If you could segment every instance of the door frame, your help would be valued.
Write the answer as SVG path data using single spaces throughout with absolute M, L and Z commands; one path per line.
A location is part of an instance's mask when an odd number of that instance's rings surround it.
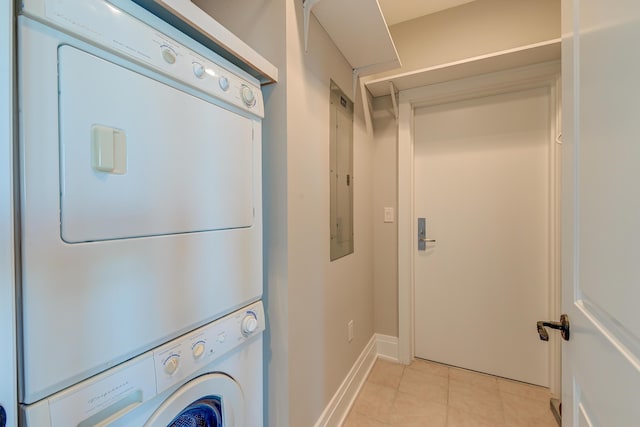
M 0 58 L 0 85 L 2 89 L 0 97 L 0 262 L 0 341 L 3 347 L 0 351 L 0 377 L 4 379 L 0 384 L 0 404 L 6 411 L 8 427 L 17 426 L 17 377 L 16 324 L 14 252 L 14 149 L 15 99 L 15 27 L 14 2 L 10 1 L 0 4 L 0 45 L 2 46 Z
M 414 115 L 417 108 L 536 88 L 545 88 L 549 91 L 550 111 L 549 148 L 550 193 L 549 304 L 548 320 L 559 318 L 561 306 L 560 265 L 560 181 L 561 110 L 560 61 L 552 61 L 520 68 L 513 69 L 401 91 L 399 95 L 399 107 L 397 149 L 398 167 L 398 360 L 404 364 L 410 364 L 414 357 L 414 263 L 415 247 L 417 234 L 414 210 Z M 561 344 L 557 333 L 549 341 L 549 381 L 551 394 L 558 397 L 561 392 Z

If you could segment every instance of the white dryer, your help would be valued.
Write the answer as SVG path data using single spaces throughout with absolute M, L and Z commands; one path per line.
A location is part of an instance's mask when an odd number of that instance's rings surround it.
M 21 317 L 20 402 L 27 406 L 260 299 L 262 294 L 262 241 L 261 132 L 264 105 L 259 81 L 132 2 L 121 2 L 128 10 L 105 0 L 22 0 L 18 20 L 18 60 L 20 184 L 20 313 Z
M 265 324 L 262 303 L 256 303 L 165 344 L 121 365 L 31 405 L 23 407 L 21 425 L 43 427 L 95 426 L 122 427 L 257 427 L 263 425 L 262 374 L 262 333 Z

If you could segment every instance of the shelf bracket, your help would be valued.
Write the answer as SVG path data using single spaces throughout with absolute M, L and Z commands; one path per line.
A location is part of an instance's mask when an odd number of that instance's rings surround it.
M 352 99 L 355 99 L 357 92 L 357 86 L 359 79 L 359 75 L 360 73 L 358 69 L 352 69 Z
M 312 9 L 320 0 L 303 0 L 303 4 L 304 26 L 304 37 L 305 53 L 308 52 L 308 38 L 309 26 L 310 16 Z
M 366 129 L 369 134 L 373 133 L 373 107 L 370 94 L 363 79 L 360 79 L 360 86 L 363 108 L 363 113 L 365 120 Z
M 396 91 L 397 93 L 395 86 L 392 81 L 389 81 L 389 86 L 390 94 L 392 102 L 394 114 L 396 121 L 399 119 L 399 113 L 398 102 L 396 96 Z

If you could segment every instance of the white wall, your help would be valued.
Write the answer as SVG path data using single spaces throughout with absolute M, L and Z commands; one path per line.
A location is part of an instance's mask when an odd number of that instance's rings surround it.
M 348 94 L 352 93 L 351 68 L 316 21 L 311 21 L 308 53 L 304 54 L 303 37 L 302 2 L 296 2 L 287 12 L 287 110 L 288 230 L 289 384 L 289 417 L 287 425 L 294 426 L 312 425 L 322 412 L 373 333 L 372 227 L 371 222 L 372 184 L 371 180 L 372 144 L 364 129 L 361 104 L 356 103 L 354 130 L 354 253 L 333 262 L 329 261 L 329 85 L 331 78 Z M 353 342 L 347 343 L 347 323 L 354 319 L 355 337 Z
M 198 0 L 199 5 L 279 68 L 279 83 L 265 88 L 266 116 L 263 137 L 265 248 L 265 296 L 269 326 L 265 351 L 267 381 L 266 390 L 268 426 L 281 427 L 313 426 L 373 334 L 373 233 L 371 216 L 373 148 L 372 137 L 366 133 L 358 93 L 354 99 L 356 106 L 354 126 L 354 213 L 355 253 L 333 262 L 329 261 L 329 86 L 331 78 L 348 94 L 352 93 L 351 68 L 315 19 L 311 21 L 308 53 L 304 53 L 302 2 L 289 0 L 225 1 Z M 355 339 L 347 343 L 347 323 L 354 319 Z
M 348 94 L 352 93 L 352 77 L 351 68 L 316 21 L 312 18 L 308 53 L 304 54 L 302 2 L 295 2 L 295 8 L 288 12 L 288 62 L 288 124 L 289 264 L 290 350 L 291 388 L 290 392 L 291 426 L 308 426 L 313 424 L 341 383 L 373 333 L 373 277 L 372 273 L 373 245 L 371 217 L 372 195 L 371 169 L 372 163 L 372 143 L 365 133 L 361 104 L 356 102 L 354 127 L 354 254 L 329 262 L 329 83 L 331 78 Z M 354 319 L 355 337 L 353 342 L 347 343 L 347 323 Z
M 12 169 L 13 115 L 13 66 L 14 62 L 13 53 L 13 2 L 8 1 L 0 3 L 0 73 L 0 233 L 0 404 L 7 410 L 8 419 L 7 426 L 17 426 L 17 400 L 15 330 L 13 239 Z

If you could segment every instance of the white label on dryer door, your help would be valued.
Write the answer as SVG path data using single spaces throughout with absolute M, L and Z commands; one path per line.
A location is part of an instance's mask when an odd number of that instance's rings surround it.
M 253 122 L 249 119 L 135 72 L 69 46 L 61 46 L 59 51 L 61 202 L 61 234 L 64 241 L 71 243 L 245 228 L 253 226 L 254 188 L 254 155 Z M 113 144 L 102 134 L 98 135 L 99 143 L 95 146 L 95 127 L 99 129 L 115 129 L 120 136 L 126 135 L 126 144 L 114 136 Z M 104 165 L 96 164 L 96 150 L 113 151 L 113 159 L 107 158 Z

